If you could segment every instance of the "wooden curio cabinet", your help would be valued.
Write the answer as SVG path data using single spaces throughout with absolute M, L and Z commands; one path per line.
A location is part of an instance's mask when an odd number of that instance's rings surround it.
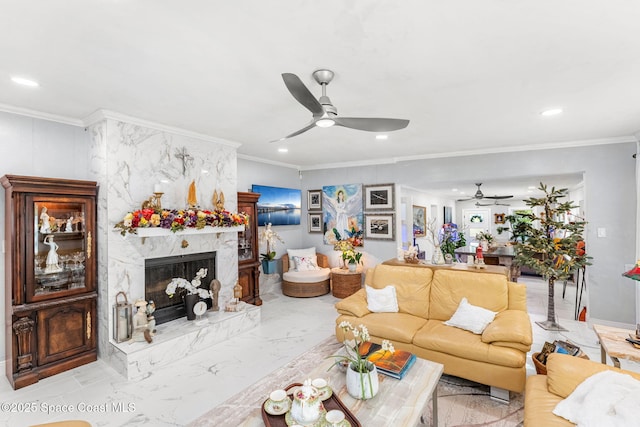
M 260 196 L 260 193 L 242 192 L 238 192 L 238 212 L 245 212 L 249 217 L 249 222 L 244 231 L 238 233 L 238 279 L 242 289 L 242 301 L 259 306 L 262 302 L 259 291 L 259 277 L 260 273 L 259 269 L 260 263 L 258 249 L 257 202 Z
M 5 315 L 6 359 L 7 377 L 15 389 L 29 385 L 41 379 L 96 360 L 96 321 L 96 220 L 97 182 L 6 175 L 0 179 L 5 191 Z

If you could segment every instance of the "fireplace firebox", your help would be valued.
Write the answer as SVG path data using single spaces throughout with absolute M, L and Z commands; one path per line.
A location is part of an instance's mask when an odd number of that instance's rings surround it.
M 173 278 L 183 278 L 189 281 L 193 279 L 200 268 L 207 268 L 207 275 L 202 280 L 201 288 L 210 290 L 210 282 L 216 278 L 215 264 L 216 252 L 200 253 L 159 258 L 145 259 L 145 299 L 154 301 L 156 308 L 154 315 L 157 324 L 165 323 L 185 316 L 186 314 L 182 297 L 185 292 L 177 292 L 171 299 L 165 292 L 167 286 Z M 210 309 L 212 305 L 212 300 L 208 298 L 204 300 Z

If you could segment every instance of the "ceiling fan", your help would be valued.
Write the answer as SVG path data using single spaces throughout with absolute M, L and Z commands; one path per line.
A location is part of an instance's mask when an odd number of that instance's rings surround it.
M 484 203 L 476 202 L 475 205 L 476 207 L 491 206 L 511 206 L 510 204 L 506 203 L 499 203 L 497 200 L 493 203 Z
M 321 85 L 322 89 L 322 95 L 318 100 L 302 82 L 299 77 L 291 73 L 283 73 L 282 77 L 286 86 L 295 99 L 305 107 L 312 113 L 312 117 L 311 122 L 301 129 L 277 140 L 270 142 L 276 142 L 299 135 L 311 129 L 316 126 L 321 127 L 329 127 L 335 125 L 360 130 L 372 132 L 386 132 L 393 131 L 405 128 L 409 124 L 409 120 L 400 119 L 378 118 L 338 117 L 337 110 L 326 95 L 326 87 L 332 80 L 334 76 L 334 72 L 326 69 L 321 69 L 313 72 L 313 77 L 317 83 Z
M 476 183 L 474 184 L 478 187 L 476 192 L 473 197 L 468 198 L 464 199 L 458 199 L 457 201 L 479 200 L 486 199 L 492 199 L 497 200 L 511 198 L 514 196 L 512 195 L 496 196 L 484 196 L 484 195 L 479 187 L 483 184 L 481 183 Z

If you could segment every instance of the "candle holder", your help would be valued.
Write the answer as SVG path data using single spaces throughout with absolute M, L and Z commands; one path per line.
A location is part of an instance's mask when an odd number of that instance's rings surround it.
M 144 201 L 142 205 L 142 209 L 151 209 L 158 210 L 162 209 L 161 202 L 161 198 L 164 193 L 162 192 L 154 192 L 152 196 L 148 199 Z

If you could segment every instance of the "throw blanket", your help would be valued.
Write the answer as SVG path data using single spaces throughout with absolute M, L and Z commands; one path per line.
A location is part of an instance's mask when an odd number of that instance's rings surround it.
M 640 382 L 629 375 L 607 370 L 591 376 L 584 381 L 565 399 L 556 405 L 553 413 L 566 419 L 576 424 L 580 427 L 608 427 L 631 426 L 639 424 L 640 392 Z

